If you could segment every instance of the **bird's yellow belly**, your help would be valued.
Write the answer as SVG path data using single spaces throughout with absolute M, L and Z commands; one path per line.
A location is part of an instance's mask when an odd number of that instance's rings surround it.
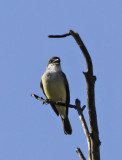
M 56 102 L 58 101 L 66 103 L 66 89 L 64 84 L 63 79 L 58 77 L 58 78 L 47 80 L 47 78 L 43 78 L 42 80 L 43 86 L 44 91 L 47 98 L 53 100 L 51 101 L 56 101 Z M 66 114 L 66 107 L 55 105 L 57 106 L 55 106 L 58 111 L 62 117 L 63 118 L 65 118 Z

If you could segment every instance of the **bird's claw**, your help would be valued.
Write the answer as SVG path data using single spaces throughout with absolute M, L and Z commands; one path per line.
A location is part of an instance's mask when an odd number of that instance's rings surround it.
M 43 104 L 49 104 L 50 100 L 49 99 L 45 99 L 47 100 L 43 101 Z

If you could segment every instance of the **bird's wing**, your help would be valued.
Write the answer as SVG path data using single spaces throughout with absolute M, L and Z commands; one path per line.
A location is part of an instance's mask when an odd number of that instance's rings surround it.
M 66 91 L 66 103 L 69 104 L 70 102 L 70 94 L 69 85 L 65 74 L 62 72 L 63 77 L 65 85 Z M 68 106 L 66 111 L 67 113 L 66 114 L 68 115 Z
M 51 104 L 50 104 L 52 108 L 57 115 L 58 117 L 59 115 L 59 113 L 56 108 L 55 105 Z M 44 91 L 42 81 L 41 79 L 40 86 L 41 90 L 42 89 L 45 96 L 46 96 L 45 92 Z M 46 97 L 46 98 L 47 98 L 48 97 Z

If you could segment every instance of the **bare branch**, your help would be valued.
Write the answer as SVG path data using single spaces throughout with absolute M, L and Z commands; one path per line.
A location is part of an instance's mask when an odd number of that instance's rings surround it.
M 99 147 L 101 143 L 100 144 L 99 135 L 97 120 L 97 117 L 95 103 L 95 96 L 94 87 L 96 79 L 96 76 L 93 75 L 93 67 L 91 58 L 88 51 L 80 37 L 79 34 L 74 32 L 75 31 L 70 30 L 69 33 L 61 35 L 59 35 L 56 37 L 56 35 L 53 37 L 52 35 L 51 38 L 52 38 L 61 38 L 66 37 L 70 35 L 74 36 L 73 37 L 76 41 L 81 50 L 82 51 L 86 62 L 87 70 L 86 72 L 83 72 L 85 77 L 86 82 L 87 94 L 87 101 L 88 111 L 89 119 L 90 129 L 90 133 L 89 135 L 91 144 L 89 152 L 89 156 L 91 155 L 93 156 L 89 157 L 89 160 L 100 160 L 100 149 Z
M 92 156 L 88 158 L 91 160 L 100 160 L 100 152 L 99 147 L 100 145 L 99 134 L 97 121 L 97 117 L 95 103 L 95 97 L 94 86 L 96 78 L 93 74 L 93 67 L 92 63 L 91 58 L 83 42 L 78 34 L 71 30 L 70 31 L 71 35 L 73 36 L 79 46 L 82 51 L 86 61 L 87 68 L 87 72 L 84 72 L 85 79 L 86 81 L 87 95 L 87 99 L 88 111 L 90 127 L 90 138 L 91 146 L 89 152 L 89 156 L 92 155 Z
M 72 35 L 69 33 L 65 33 L 67 34 L 59 35 L 50 35 L 47 37 L 52 38 L 62 38 Z
M 89 130 L 86 122 L 83 114 L 81 110 L 80 102 L 77 98 L 75 102 L 75 103 L 77 107 L 78 115 L 79 113 L 79 118 L 81 121 L 82 127 L 83 125 L 84 132 L 88 140 L 87 140 L 89 143 Z
M 39 96 L 35 94 L 32 94 L 30 95 L 38 100 L 42 101 L 44 105 L 44 103 L 47 103 L 47 101 L 41 97 L 39 97 Z
M 89 159 L 91 160 L 91 151 L 90 153 L 91 143 L 90 136 L 88 127 L 83 114 L 81 110 L 81 107 L 80 102 L 77 98 L 75 102 L 75 103 L 77 107 L 78 115 L 79 113 L 79 118 L 81 122 L 83 129 L 87 139 L 88 148 L 89 152 Z
M 76 109 L 77 111 L 77 106 L 76 105 L 68 104 L 60 102 L 56 102 L 49 99 L 45 99 L 41 97 L 39 97 L 39 96 L 35 94 L 32 94 L 30 95 L 38 100 L 42 101 L 44 105 L 45 104 L 52 104 L 56 105 L 63 106 Z M 86 106 L 84 105 L 81 109 L 80 107 L 80 112 L 84 112 L 82 111 L 84 110 Z
M 81 150 L 79 149 L 81 148 L 77 148 L 76 151 L 78 154 L 81 160 L 86 160 L 86 159 L 83 154 Z

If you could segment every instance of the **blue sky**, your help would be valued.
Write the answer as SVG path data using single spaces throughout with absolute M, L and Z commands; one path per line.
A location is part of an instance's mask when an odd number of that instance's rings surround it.
M 70 0 L 54 1 L 46 0 L 17 0 L 0 0 L 0 75 L 0 86 L 1 90 L 0 95 L 1 98 L 0 103 L 0 160 L 27 160 L 54 159 L 62 160 L 71 159 L 80 159 L 74 150 L 78 147 L 80 147 L 86 157 L 88 156 L 86 138 L 76 111 L 72 109 L 69 110 L 69 117 L 73 130 L 73 134 L 69 136 L 64 135 L 60 118 L 56 116 L 49 105 L 44 105 L 30 96 L 33 93 L 45 97 L 40 89 L 40 80 L 42 75 L 45 70 L 49 58 L 53 56 L 60 56 L 62 63 L 62 69 L 65 73 L 69 82 L 71 98 L 71 103 L 74 104 L 76 97 L 81 100 L 82 105 L 86 104 L 86 85 L 82 71 L 86 71 L 85 60 L 80 50 L 72 37 L 68 37 L 63 39 L 49 39 L 48 34 L 61 34 L 66 33 L 71 29 L 79 33 L 87 48 L 90 53 L 93 62 L 94 74 L 98 77 L 95 86 L 96 106 L 100 136 L 100 139 L 102 143 L 100 148 L 101 152 L 101 159 L 118 159 L 122 159 L 121 151 L 122 149 L 122 109 L 121 105 L 122 101 L 122 74 L 121 70 L 122 66 L 122 49 L 121 45 L 122 39 L 122 8 L 121 10 L 122 3 L 120 0 L 112 1 L 114 0 L 90 1 L 86 1 L 80 0 L 76 1 Z M 83 113 L 88 123 L 88 119 L 87 108 Z

